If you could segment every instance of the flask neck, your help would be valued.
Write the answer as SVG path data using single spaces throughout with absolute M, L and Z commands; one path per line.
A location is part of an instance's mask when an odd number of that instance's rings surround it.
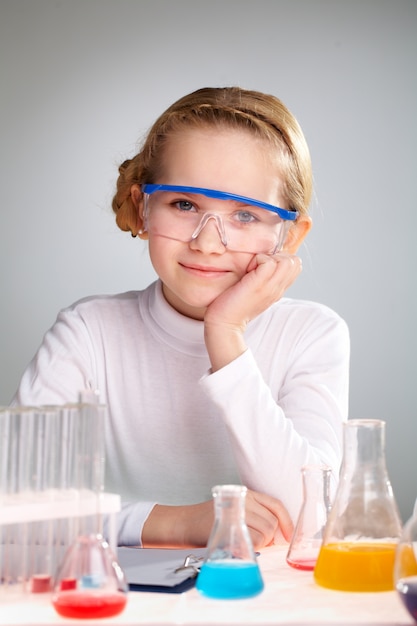
M 255 556 L 249 532 L 245 520 L 245 507 L 246 487 L 239 485 L 222 485 L 212 489 L 215 511 L 215 520 L 207 547 L 207 560 L 214 560 L 237 559 L 255 562 Z
M 344 424 L 344 446 L 343 450 L 342 475 L 361 472 L 366 474 L 370 473 L 381 472 L 384 477 L 386 473 L 385 452 L 385 426 L 384 422 L 377 420 L 351 420 Z
M 378 420 L 350 420 L 344 424 L 344 454 L 340 474 L 340 480 L 326 530 L 325 537 L 326 542 L 349 537 L 353 540 L 383 538 L 391 540 L 398 538 L 401 528 L 401 522 L 385 463 L 385 422 Z
M 303 505 L 306 506 L 310 503 L 315 506 L 319 503 L 324 506 L 327 511 L 330 511 L 332 502 L 332 472 L 330 468 L 326 466 L 307 465 L 302 468 L 303 498 Z
M 245 508 L 246 488 L 234 485 L 232 486 L 221 486 L 213 489 L 213 495 L 215 515 L 215 519 L 219 522 L 223 521 L 229 523 L 244 523 L 245 519 Z

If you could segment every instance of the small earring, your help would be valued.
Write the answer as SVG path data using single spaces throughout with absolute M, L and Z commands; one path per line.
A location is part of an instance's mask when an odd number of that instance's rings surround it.
M 138 231 L 138 235 L 141 235 L 145 232 L 143 228 L 140 228 Z

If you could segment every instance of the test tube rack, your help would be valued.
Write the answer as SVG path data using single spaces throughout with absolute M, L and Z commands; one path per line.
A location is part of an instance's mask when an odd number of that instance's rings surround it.
M 41 407 L 17 407 L 0 409 L 0 598 L 8 598 L 12 594 L 40 593 L 50 591 L 58 568 L 68 548 L 80 534 L 101 534 L 104 516 L 106 520 L 106 535 L 111 549 L 115 554 L 117 542 L 116 514 L 120 509 L 120 495 L 104 492 L 104 418 L 106 407 L 96 404 L 73 404 L 69 405 Z

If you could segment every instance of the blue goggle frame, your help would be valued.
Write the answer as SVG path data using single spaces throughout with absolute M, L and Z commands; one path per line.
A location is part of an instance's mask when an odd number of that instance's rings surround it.
M 142 184 L 141 187 L 143 193 L 150 195 L 155 192 L 160 191 L 168 191 L 200 194 L 213 199 L 229 200 L 233 200 L 271 211 L 279 215 L 281 219 L 293 221 L 297 219 L 298 215 L 298 211 L 292 210 L 288 210 L 257 200 L 243 196 L 227 192 L 197 187 L 157 184 Z

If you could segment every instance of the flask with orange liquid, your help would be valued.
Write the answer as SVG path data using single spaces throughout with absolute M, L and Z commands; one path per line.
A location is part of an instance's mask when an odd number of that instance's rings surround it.
M 385 591 L 394 589 L 394 563 L 396 547 L 401 533 L 401 522 L 385 463 L 385 421 L 364 419 L 362 420 L 350 420 L 344 424 L 344 451 L 339 483 L 334 502 L 325 529 L 322 543 L 314 572 L 314 578 L 319 585 L 336 590 L 351 591 Z

